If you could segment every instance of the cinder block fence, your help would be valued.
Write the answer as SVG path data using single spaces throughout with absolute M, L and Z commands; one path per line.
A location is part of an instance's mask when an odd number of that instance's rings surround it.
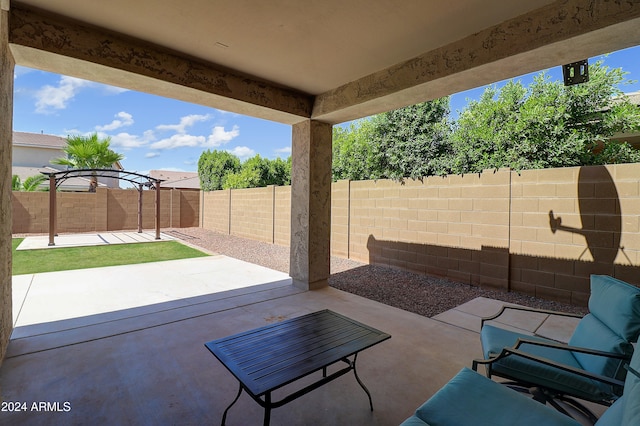
M 57 232 L 85 232 L 138 229 L 138 190 L 98 188 L 96 193 L 78 193 L 60 192 L 56 193 L 57 203 Z M 12 192 L 13 216 L 13 233 L 49 233 L 49 192 Z M 199 191 L 167 189 L 161 191 L 161 200 L 160 223 L 161 227 L 184 227 L 199 226 Z M 143 228 L 152 230 L 155 226 L 155 191 L 143 191 L 143 204 L 142 208 Z
M 422 181 L 339 181 L 332 185 L 332 221 L 331 244 L 332 254 L 374 264 L 441 276 L 472 285 L 523 292 L 530 295 L 585 306 L 589 295 L 589 275 L 607 274 L 640 286 L 640 163 L 624 165 L 581 167 L 514 172 L 504 169 L 476 174 L 426 178 Z M 229 190 L 201 193 L 201 226 L 207 229 L 281 245 L 289 245 L 290 187 L 272 187 L 243 190 Z

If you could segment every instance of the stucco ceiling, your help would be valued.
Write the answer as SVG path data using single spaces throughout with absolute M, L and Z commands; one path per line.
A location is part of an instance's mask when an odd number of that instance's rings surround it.
M 143 40 L 214 63 L 312 94 L 319 94 L 426 52 L 547 4 L 550 0 L 532 0 L 525 2 L 494 0 L 384 0 L 380 1 L 364 0 L 271 0 L 267 1 L 233 0 L 216 1 L 208 0 L 97 0 L 27 0 L 22 3 Z
M 510 1 L 500 0 L 314 0 L 232 0 L 22 0 L 11 3 L 11 7 L 34 8 L 159 47 L 274 86 L 287 88 L 316 100 L 313 112 L 326 121 L 338 122 L 466 89 L 576 59 L 583 53 L 568 46 L 563 49 L 556 49 L 538 63 L 531 63 L 532 56 L 517 58 L 519 52 L 528 50 L 526 45 L 507 53 L 514 59 L 483 70 L 472 64 L 455 71 L 461 78 L 452 80 L 445 69 L 430 79 L 438 82 L 431 90 L 421 81 L 398 84 L 386 88 L 386 93 L 370 95 L 371 99 L 357 99 L 365 82 L 369 93 L 375 85 L 369 81 L 384 72 L 388 74 L 401 63 L 403 72 L 417 56 L 428 63 L 429 53 L 453 45 L 453 52 L 461 52 L 462 43 L 485 31 L 484 44 L 500 30 L 501 24 L 514 19 L 536 26 L 536 11 L 555 2 L 548 0 Z M 71 71 L 47 57 L 39 59 L 16 49 L 17 62 L 61 73 Z M 612 46 L 626 47 L 640 43 L 640 32 L 624 35 L 618 29 L 620 39 L 591 47 L 593 54 L 605 53 Z M 216 99 L 207 100 L 194 95 L 194 101 L 224 108 L 224 103 L 216 106 Z M 267 116 L 258 112 L 254 115 L 291 122 L 297 119 Z M 345 94 L 345 89 L 358 93 L 344 95 L 336 106 L 335 93 Z M 95 80 L 114 84 L 96 70 Z M 445 57 L 442 65 L 434 63 L 434 67 L 446 68 L 450 59 Z M 470 50 L 468 61 L 472 62 L 478 54 Z M 480 45 L 478 49 L 491 50 L 493 46 Z M 510 46 L 507 33 L 500 38 Z M 470 73 L 462 74 L 475 68 L 483 74 Z M 152 86 L 147 85 L 140 90 L 154 91 Z M 229 109 L 252 113 L 230 105 Z M 549 45 L 556 40 L 549 38 Z

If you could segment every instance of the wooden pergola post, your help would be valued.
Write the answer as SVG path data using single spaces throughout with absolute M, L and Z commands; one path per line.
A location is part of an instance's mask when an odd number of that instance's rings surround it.
M 55 236 L 56 218 L 57 214 L 56 209 L 57 202 L 56 201 L 56 177 L 53 173 L 49 175 L 49 183 L 50 187 L 49 189 L 50 193 L 49 202 L 49 241 L 48 246 L 54 246 L 55 244 L 54 238 Z
M 156 209 L 155 216 L 155 224 L 156 234 L 155 238 L 156 240 L 160 240 L 160 193 L 160 185 L 161 181 L 156 179 L 155 184 L 156 194 L 155 205 Z
M 139 183 L 138 188 L 138 210 L 137 214 L 138 220 L 138 233 L 142 233 L 142 217 L 143 195 L 143 185 Z

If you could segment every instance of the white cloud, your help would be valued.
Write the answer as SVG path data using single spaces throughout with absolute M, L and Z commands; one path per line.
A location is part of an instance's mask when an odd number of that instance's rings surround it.
M 210 135 L 206 137 L 197 135 L 192 135 L 188 133 L 188 129 L 197 123 L 205 121 L 209 119 L 211 115 L 204 115 L 192 114 L 181 118 L 179 124 L 163 124 L 156 126 L 156 130 L 161 131 L 175 131 L 174 135 L 155 142 L 151 144 L 151 148 L 156 150 L 171 149 L 183 147 L 217 147 L 227 143 L 240 135 L 239 128 L 236 124 L 232 129 L 228 131 L 222 126 L 217 126 L 213 127 Z
M 154 158 L 160 156 L 160 153 L 156 152 L 147 152 L 144 157 L 147 158 Z
M 124 132 L 119 133 L 115 135 L 111 136 L 111 147 L 120 147 L 126 149 L 130 149 L 143 147 L 148 145 L 154 138 L 153 131 L 147 129 L 142 136 L 134 135 Z
M 129 126 L 133 124 L 134 122 L 132 115 L 126 112 L 122 111 L 115 115 L 116 119 L 109 124 L 101 126 L 95 126 L 96 130 L 101 131 L 110 131 L 115 130 L 119 128 Z
M 128 91 L 127 89 L 119 88 L 68 76 L 61 76 L 57 86 L 45 85 L 35 92 L 34 96 L 36 99 L 36 112 L 45 114 L 66 108 L 71 100 L 84 88 L 96 88 L 101 89 L 108 94 L 117 94 Z M 15 71 L 14 78 L 27 72 L 29 72 L 27 68 L 23 68 Z
M 289 155 L 292 153 L 292 149 L 291 146 L 288 146 L 286 147 L 275 149 L 275 152 L 278 154 L 282 154 Z
M 91 83 L 85 80 L 67 76 L 62 76 L 57 87 L 46 85 L 35 93 L 36 101 L 36 112 L 41 113 L 49 113 L 55 110 L 65 109 L 74 96 L 79 92 L 81 88 L 89 86 Z
M 178 133 L 182 134 L 186 133 L 186 129 L 192 126 L 198 122 L 200 122 L 208 120 L 210 116 L 208 115 L 201 115 L 193 114 L 181 118 L 179 124 L 161 124 L 156 127 L 157 130 L 172 130 Z
M 197 136 L 185 134 L 176 134 L 168 138 L 166 138 L 153 143 L 149 146 L 153 149 L 172 149 L 182 147 L 192 147 L 203 146 L 205 140 L 205 136 Z
M 244 146 L 239 146 L 229 150 L 226 151 L 234 155 L 235 155 L 241 159 L 245 159 L 253 156 L 257 153 L 254 150 L 248 147 Z
M 234 125 L 230 131 L 225 131 L 224 127 L 220 126 L 215 126 L 212 131 L 207 140 L 205 147 L 217 147 L 230 141 L 235 138 L 240 134 L 238 125 Z

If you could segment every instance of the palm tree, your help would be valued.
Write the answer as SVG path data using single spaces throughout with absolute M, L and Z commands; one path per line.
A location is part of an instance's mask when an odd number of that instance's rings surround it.
M 18 175 L 12 175 L 12 191 L 20 191 L 22 186 L 20 178 Z
M 58 158 L 51 161 L 52 164 L 64 165 L 74 169 L 91 169 L 112 168 L 113 164 L 123 159 L 125 157 L 109 148 L 111 138 L 99 139 L 97 132 L 89 136 L 81 136 L 79 135 L 67 137 L 67 146 L 62 150 L 66 153 L 67 157 Z M 94 170 L 92 174 L 89 192 L 95 192 L 97 185 L 97 174 Z
M 40 174 L 42 175 L 38 175 L 27 177 L 23 183 L 18 175 L 12 175 L 12 191 L 25 191 L 29 192 L 38 191 L 44 191 L 48 190 L 44 188 L 40 188 L 40 186 L 43 182 L 47 180 L 47 176 Z

